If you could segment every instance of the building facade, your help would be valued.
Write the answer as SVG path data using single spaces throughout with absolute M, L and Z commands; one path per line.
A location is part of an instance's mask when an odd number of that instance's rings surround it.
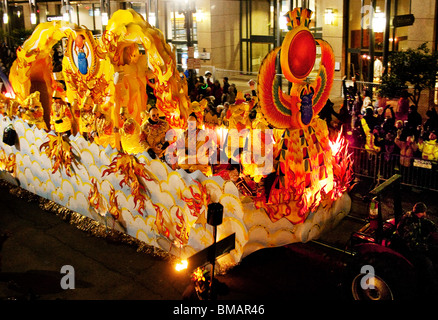
M 144 16 L 150 24 L 162 30 L 168 42 L 174 46 L 181 68 L 196 68 L 201 75 L 207 70 L 217 71 L 218 77 L 244 74 L 255 78 L 263 59 L 269 51 L 280 45 L 287 31 L 284 14 L 296 7 L 307 7 L 313 11 L 312 23 L 310 27 L 316 38 L 322 38 L 331 44 L 335 53 L 336 65 L 335 81 L 333 91 L 334 96 L 341 96 L 341 79 L 345 74 L 349 80 L 354 76 L 362 83 L 370 83 L 379 79 L 387 63 L 389 54 L 393 51 L 415 48 L 425 41 L 430 49 L 437 51 L 438 0 L 195 0 L 154 0 L 134 1 L 104 0 L 98 1 L 82 0 L 78 1 L 68 0 L 45 1 L 33 0 L 25 1 L 15 0 L 2 0 L 2 29 L 7 31 L 13 28 L 32 29 L 37 23 L 58 19 L 68 19 L 72 22 L 88 28 L 98 35 L 104 30 L 107 18 L 118 9 L 132 8 Z M 188 46 L 194 47 L 195 66 L 188 59 Z

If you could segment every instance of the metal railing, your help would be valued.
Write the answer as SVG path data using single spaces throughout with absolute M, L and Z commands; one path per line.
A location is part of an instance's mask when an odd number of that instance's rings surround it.
M 389 154 L 385 152 L 376 153 L 362 148 L 353 147 L 349 147 L 353 164 L 353 170 L 356 176 L 371 178 L 377 183 L 390 178 L 395 174 L 401 174 L 400 184 L 404 185 L 426 189 L 438 192 L 438 163 L 433 161 L 427 161 L 420 158 L 412 157 L 405 157 L 398 154 Z M 411 164 L 408 166 L 402 165 L 401 159 L 403 163 Z

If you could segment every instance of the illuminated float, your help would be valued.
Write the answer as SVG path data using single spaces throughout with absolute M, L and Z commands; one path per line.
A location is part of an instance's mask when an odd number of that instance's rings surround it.
M 227 162 L 210 167 L 211 171 L 187 170 L 152 156 L 139 143 L 144 116 L 148 113 L 147 85 L 151 86 L 157 99 L 156 105 L 173 130 L 187 129 L 189 114 L 201 115 L 205 105 L 205 101 L 190 103 L 186 82 L 177 70 L 175 55 L 159 30 L 151 26 L 134 10 L 120 10 L 114 13 L 102 37 L 96 40 L 89 30 L 59 20 L 38 25 L 31 37 L 17 51 L 17 56 L 10 73 L 11 90 L 0 98 L 2 117 L 0 123 L 1 133 L 12 126 L 17 135 L 15 143 L 0 142 L 0 166 L 2 178 L 12 182 L 29 191 L 163 250 L 183 260 L 213 244 L 213 227 L 207 223 L 207 205 L 220 202 L 223 206 L 223 222 L 217 227 L 217 241 L 235 233 L 235 249 L 216 261 L 219 267 L 225 268 L 235 265 L 244 257 L 258 249 L 315 239 L 325 230 L 332 227 L 350 211 L 350 199 L 347 193 L 351 179 L 351 165 L 345 142 L 340 135 L 336 141 L 329 141 L 327 125 L 317 116 L 328 97 L 333 80 L 334 60 L 331 46 L 323 40 L 315 40 L 308 28 L 311 12 L 306 9 L 297 9 L 288 14 L 290 30 L 282 46 L 269 53 L 262 64 L 258 78 L 258 97 L 249 102 L 239 98 L 228 112 L 228 128 L 218 126 L 214 140 L 220 148 L 230 139 L 230 130 L 260 132 L 259 140 L 237 137 L 240 150 L 241 171 L 227 165 L 237 155 L 224 148 L 220 155 L 227 154 Z M 51 49 L 62 38 L 67 39 L 61 74 L 52 74 Z M 283 93 L 276 81 L 276 57 L 279 52 L 283 73 L 292 84 L 290 94 Z M 266 172 L 266 163 L 250 161 L 258 155 L 272 154 L 272 168 Z M 30 108 L 37 110 L 37 118 L 28 118 Z M 258 112 L 249 123 L 248 116 L 254 109 Z M 315 75 L 314 80 L 308 80 L 311 73 Z

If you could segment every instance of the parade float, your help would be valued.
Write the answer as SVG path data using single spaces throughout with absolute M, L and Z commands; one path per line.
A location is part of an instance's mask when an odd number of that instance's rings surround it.
M 326 123 L 317 116 L 328 98 L 333 81 L 334 59 L 332 48 L 324 40 L 315 40 L 309 29 L 311 11 L 305 9 L 296 9 L 287 15 L 289 31 L 281 47 L 275 49 L 266 56 L 259 71 L 256 97 L 248 100 L 238 98 L 228 111 L 228 126 L 218 126 L 213 136 L 219 162 L 215 164 L 203 163 L 186 166 L 149 152 L 141 141 L 142 128 L 150 112 L 146 86 L 153 88 L 157 108 L 169 126 L 168 131 L 188 131 L 190 114 L 202 122 L 203 102 L 191 102 L 188 96 L 187 82 L 177 69 L 175 56 L 160 30 L 153 27 L 133 10 L 120 10 L 114 13 L 101 37 L 96 39 L 88 29 L 62 21 L 42 22 L 17 51 L 17 57 L 10 72 L 8 92 L 0 97 L 1 117 L 0 168 L 2 178 L 28 191 L 164 251 L 182 260 L 190 257 L 213 243 L 216 232 L 207 221 L 208 205 L 219 202 L 223 207 L 223 219 L 217 227 L 217 241 L 235 233 L 234 249 L 217 260 L 219 270 L 238 264 L 244 257 L 259 249 L 309 241 L 337 224 L 350 210 L 348 191 L 352 176 L 351 165 L 345 141 L 340 134 L 334 141 L 330 141 Z M 52 47 L 61 40 L 66 41 L 61 73 L 52 73 Z M 285 76 L 292 84 L 290 92 L 284 94 L 277 80 L 277 58 Z M 237 136 L 237 154 L 226 147 L 232 130 L 249 134 Z M 176 148 L 178 138 L 174 135 L 168 148 Z M 250 122 L 248 115 L 254 109 L 257 116 Z

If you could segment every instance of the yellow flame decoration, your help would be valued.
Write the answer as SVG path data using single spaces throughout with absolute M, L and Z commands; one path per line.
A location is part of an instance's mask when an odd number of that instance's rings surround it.
M 90 30 L 62 21 L 45 22 L 38 25 L 33 33 L 17 51 L 17 58 L 11 67 L 10 80 L 17 102 L 22 104 L 29 95 L 35 91 L 39 91 L 44 114 L 44 122 L 50 127 L 51 100 L 54 91 L 60 92 L 61 97 L 71 104 L 74 117 L 73 136 L 78 132 L 79 112 L 82 108 L 86 97 L 93 104 L 100 105 L 103 113 L 111 120 L 115 127 L 120 128 L 122 124 L 119 114 L 122 107 L 127 107 L 129 113 L 137 122 L 141 124 L 141 114 L 147 111 L 148 100 L 146 90 L 147 83 L 151 86 L 158 100 L 156 105 L 164 114 L 170 126 L 176 128 L 184 128 L 191 108 L 186 81 L 182 79 L 176 65 L 176 54 L 165 41 L 164 36 L 160 30 L 152 26 L 139 14 L 132 9 L 115 11 L 101 39 L 94 39 Z M 68 39 L 60 75 L 65 82 L 66 90 L 62 88 L 53 74 L 52 59 L 52 47 L 64 37 Z M 76 58 L 79 47 L 83 48 L 87 59 L 87 68 L 81 72 Z M 119 138 L 115 137 L 115 147 L 120 148 Z M 140 53 L 140 45 L 145 49 L 145 54 Z
M 102 197 L 98 190 L 97 180 L 94 178 L 91 179 L 92 186 L 89 192 L 88 199 L 90 206 L 96 210 L 98 212 L 101 207 L 102 203 Z
M 71 173 L 72 163 L 74 159 L 71 146 L 69 140 L 65 139 L 62 135 L 57 135 L 47 134 L 48 141 L 44 142 L 40 147 L 40 151 L 43 151 L 52 162 L 52 173 L 54 173 L 63 167 L 65 170 L 67 175 L 71 177 Z
M 9 157 L 4 150 L 0 148 L 0 169 L 3 170 L 4 170 L 15 175 L 16 171 L 16 155 L 14 154 L 9 154 Z
M 109 203 L 110 208 L 109 209 L 109 213 L 117 220 L 120 216 L 121 212 L 119 208 L 117 197 L 115 193 L 115 189 L 111 186 L 110 188 Z
M 146 194 L 147 189 L 140 180 L 140 177 L 148 181 L 152 181 L 150 172 L 146 169 L 145 165 L 141 163 L 132 155 L 121 152 L 119 152 L 113 159 L 107 170 L 103 170 L 102 177 L 107 174 L 116 173 L 123 175 L 123 179 L 119 183 L 120 187 L 127 186 L 131 189 L 131 193 L 134 197 L 134 202 L 137 207 L 138 205 L 138 212 L 142 215 L 144 214 L 145 206 L 145 201 L 148 197 Z

